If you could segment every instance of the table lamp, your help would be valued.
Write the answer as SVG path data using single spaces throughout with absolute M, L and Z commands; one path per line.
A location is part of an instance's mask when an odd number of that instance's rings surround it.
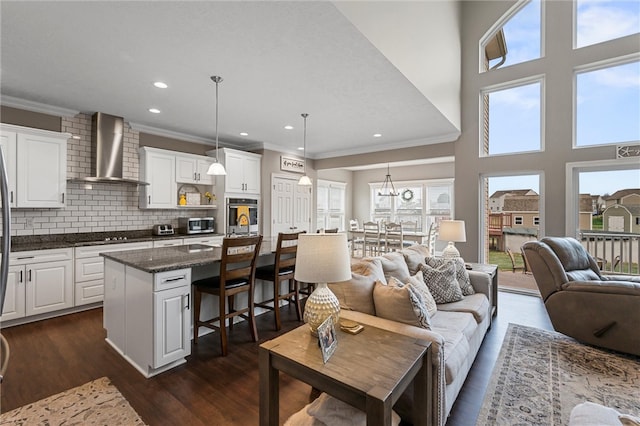
M 329 316 L 333 317 L 334 324 L 338 326 L 340 307 L 339 301 L 333 292 L 328 288 L 327 283 L 345 281 L 351 279 L 350 257 L 346 234 L 342 233 L 334 234 L 299 234 L 295 271 L 295 280 L 307 283 L 317 283 L 316 288 L 307 299 L 304 312 L 304 321 L 308 324 L 313 335 L 317 335 L 317 329 Z
M 458 242 L 466 242 L 465 222 L 461 220 L 442 220 L 439 224 L 439 234 L 438 239 L 442 241 L 448 241 L 447 247 L 443 250 L 442 255 L 443 258 L 455 258 L 460 257 L 460 253 L 453 243 Z

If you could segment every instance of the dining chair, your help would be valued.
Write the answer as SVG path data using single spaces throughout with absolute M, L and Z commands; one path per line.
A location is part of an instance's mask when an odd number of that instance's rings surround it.
M 437 239 L 438 233 L 438 226 L 436 222 L 432 222 L 429 228 L 427 235 L 427 246 L 429 250 L 429 252 L 431 256 L 435 256 L 435 243 Z
M 295 304 L 296 314 L 299 321 L 302 319 L 302 315 L 300 301 L 300 289 L 299 284 L 294 278 L 297 249 L 297 243 L 299 238 L 299 234 L 307 232 L 305 231 L 295 233 L 279 233 L 277 243 L 274 263 L 269 265 L 261 266 L 256 269 L 256 279 L 273 282 L 273 298 L 255 304 L 255 306 L 274 311 L 275 315 L 275 326 L 276 330 L 281 330 L 280 303 L 281 300 L 286 300 L 291 304 Z M 282 282 L 287 282 L 287 286 L 286 291 L 282 294 Z
M 374 256 L 380 252 L 380 225 L 378 222 L 368 221 L 363 224 L 364 237 L 363 238 L 363 257 L 368 253 L 370 256 Z
M 392 251 L 401 250 L 403 249 L 404 235 L 402 227 L 400 223 L 389 222 L 385 225 L 384 240 L 384 251 L 388 253 Z
M 418 222 L 416 221 L 401 221 L 400 223 L 403 233 L 405 236 L 407 232 L 412 233 L 417 233 L 418 231 Z M 417 243 L 414 241 L 403 241 L 403 247 L 408 247 L 413 245 Z
M 220 272 L 218 276 L 203 279 L 193 282 L 194 296 L 194 317 L 193 324 L 194 344 L 198 344 L 198 332 L 200 327 L 206 327 L 220 332 L 220 336 L 222 355 L 226 356 L 228 352 L 226 321 L 229 320 L 229 328 L 233 329 L 233 321 L 236 315 L 249 321 L 251 336 L 254 342 L 258 340 L 254 309 L 254 295 L 256 264 L 263 236 L 258 236 L 236 237 L 228 237 L 223 239 Z M 219 306 L 219 316 L 206 320 L 200 320 L 202 293 L 218 296 Z M 237 310 L 234 303 L 235 296 L 241 293 L 247 293 L 248 297 L 247 307 Z

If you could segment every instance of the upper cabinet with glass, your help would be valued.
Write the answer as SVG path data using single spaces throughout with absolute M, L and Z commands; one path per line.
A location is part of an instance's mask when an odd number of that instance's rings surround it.
M 484 72 L 498 68 L 521 63 L 540 58 L 543 54 L 542 49 L 541 0 L 531 0 L 519 2 L 494 25 L 480 41 L 480 48 L 485 55 L 481 55 L 480 72 Z
M 574 2 L 575 7 L 574 44 L 575 48 L 580 48 L 639 33 L 640 29 L 640 3 L 636 0 L 578 0 Z

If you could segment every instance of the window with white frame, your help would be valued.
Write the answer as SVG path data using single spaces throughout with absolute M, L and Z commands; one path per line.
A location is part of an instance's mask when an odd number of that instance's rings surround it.
M 523 216 L 514 216 L 514 224 L 517 225 L 523 225 Z
M 371 219 L 375 221 L 392 222 L 415 221 L 418 225 L 418 230 L 425 231 L 429 228 L 430 224 L 445 219 L 453 219 L 453 179 L 437 179 L 439 180 L 394 182 L 396 188 L 399 193 L 399 196 L 382 196 L 378 194 L 382 187 L 382 183 L 370 183 L 371 203 Z
M 576 48 L 587 46 L 619 38 L 638 33 L 640 28 L 640 6 L 637 1 L 631 0 L 578 0 L 574 2 L 575 11 L 574 42 Z
M 511 154 L 524 152 L 541 151 L 543 146 L 542 137 L 543 132 L 542 121 L 543 77 L 534 77 L 523 82 L 509 83 L 495 87 L 487 88 L 481 91 L 481 98 L 483 105 L 483 121 L 485 125 L 481 127 L 481 156 Z
M 534 226 L 539 226 L 540 224 L 540 218 L 537 216 L 536 215 L 533 219 L 533 222 Z
M 576 92 L 574 98 L 576 112 L 575 117 L 575 146 L 579 147 L 606 144 L 614 144 L 623 142 L 640 141 L 640 126 L 638 126 L 638 117 L 640 117 L 640 59 L 640 55 L 635 55 L 625 61 L 612 61 L 604 65 L 590 66 L 581 67 L 575 74 L 575 87 Z
M 346 204 L 345 196 L 346 190 L 346 183 L 322 180 L 318 180 L 316 185 L 317 189 L 317 227 L 324 229 L 338 228 L 340 231 L 345 230 Z

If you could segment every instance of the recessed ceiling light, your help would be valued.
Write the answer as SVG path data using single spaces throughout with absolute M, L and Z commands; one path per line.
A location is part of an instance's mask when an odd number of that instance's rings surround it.
M 169 87 L 168 86 L 167 84 L 163 82 L 158 81 L 153 83 L 153 85 L 157 88 L 165 89 Z
M 372 135 L 374 136 L 372 137 L 377 138 L 379 138 L 383 135 L 379 133 L 377 133 Z
M 248 133 L 246 132 L 241 132 L 240 135 L 243 136 L 248 136 Z
M 286 125 L 285 124 L 284 129 L 289 130 L 295 129 L 294 128 L 294 127 L 290 125 Z
M 150 107 L 149 112 L 156 114 L 159 114 L 161 111 L 159 109 L 155 108 L 151 108 Z

